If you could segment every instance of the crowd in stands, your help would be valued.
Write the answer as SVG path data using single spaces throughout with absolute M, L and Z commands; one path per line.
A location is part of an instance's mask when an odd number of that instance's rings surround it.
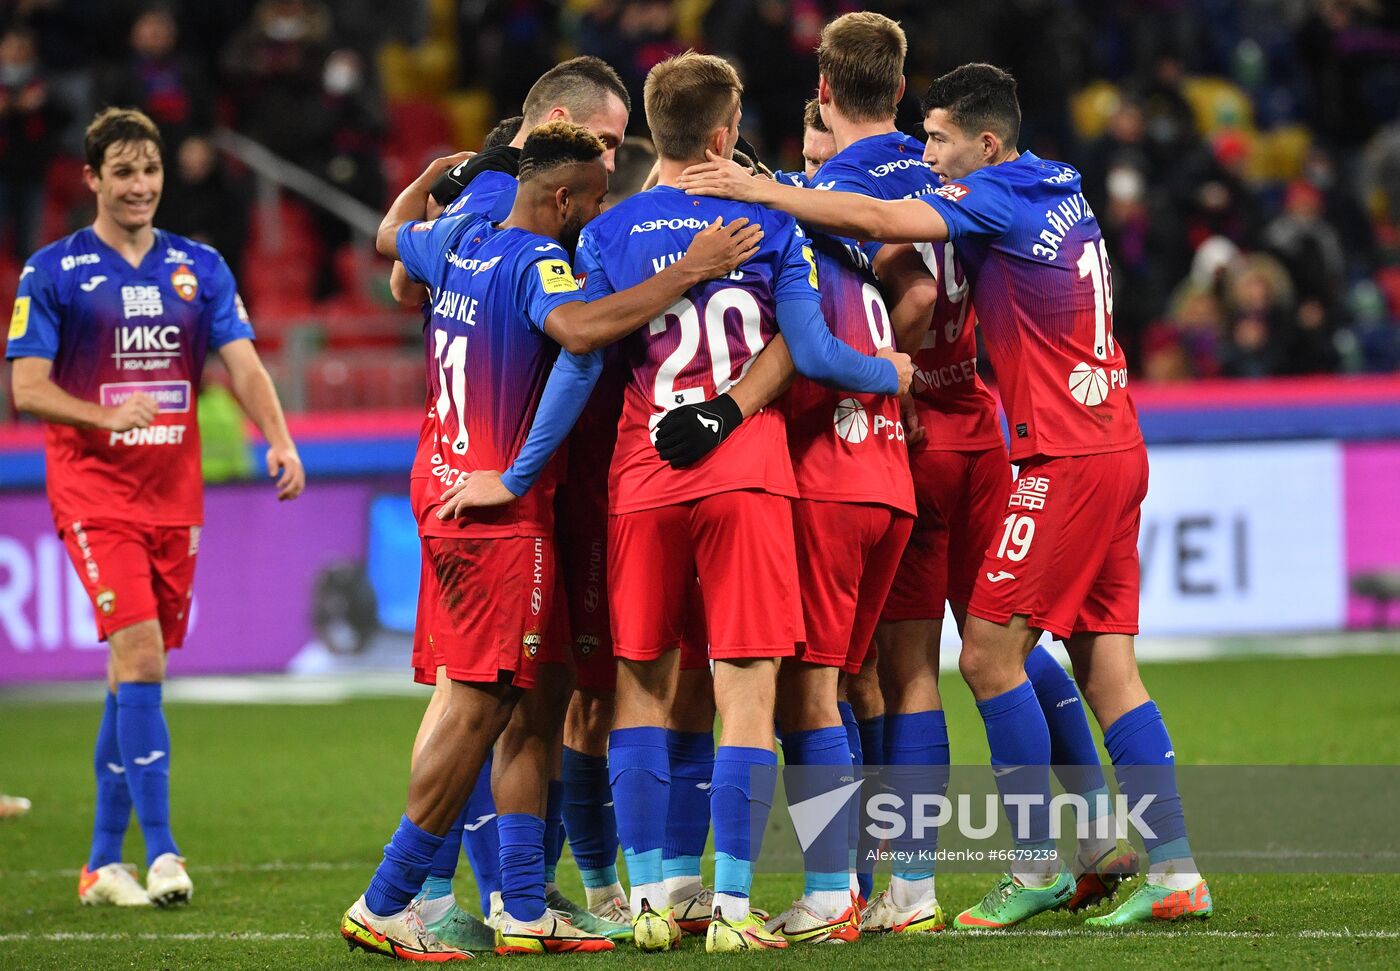
M 158 4 L 64 0 L 0 0 L 0 296 L 8 296 L 26 253 L 88 220 L 90 204 L 78 178 L 82 126 L 100 104 L 133 104 L 152 114 L 167 139 L 167 182 L 159 225 L 212 242 L 230 259 L 259 323 L 344 308 L 388 312 L 377 265 L 357 277 L 345 252 L 352 237 L 346 223 L 317 207 L 284 200 L 281 253 L 258 230 L 251 177 L 218 150 L 215 131 L 230 127 L 376 210 L 433 155 L 475 146 L 499 116 L 517 113 L 524 93 L 541 72 L 571 53 L 597 54 L 615 66 L 634 94 L 633 131 L 642 130 L 641 85 L 651 65 L 690 46 L 731 57 L 745 78 L 744 132 L 772 165 L 798 166 L 801 107 L 815 85 L 817 37 L 825 21 L 855 8 L 876 9 L 901 21 L 910 38 L 909 83 L 897 122 L 919 135 L 919 96 L 931 78 L 967 60 L 990 60 L 1017 75 L 1024 115 L 1021 147 L 1077 166 L 1111 249 L 1116 330 L 1141 378 L 1156 381 L 1400 370 L 1400 6 L 1380 0 L 958 0 L 883 0 L 859 5 L 841 0 L 231 0 Z

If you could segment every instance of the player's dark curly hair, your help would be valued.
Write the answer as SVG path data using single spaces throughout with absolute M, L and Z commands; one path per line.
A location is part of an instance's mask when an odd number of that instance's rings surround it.
M 1021 114 L 1017 97 L 1017 82 L 1011 74 L 993 65 L 985 63 L 968 63 L 948 72 L 931 83 L 921 103 L 924 114 L 940 108 L 948 112 L 951 121 L 969 135 L 974 136 L 984 131 L 996 133 L 1007 148 L 1015 148 L 1019 134 Z
M 152 142 L 160 155 L 164 158 L 164 144 L 159 129 L 149 116 L 134 108 L 107 107 L 99 112 L 86 129 L 84 145 L 85 161 L 95 172 L 100 171 L 107 149 L 114 144 Z
M 603 142 L 589 130 L 570 122 L 556 121 L 534 128 L 526 138 L 522 151 L 518 179 L 522 184 L 537 178 L 560 166 L 591 162 L 600 158 L 606 149 Z
M 504 145 L 508 145 L 515 138 L 523 124 L 523 116 L 518 115 L 502 119 L 487 135 L 483 143 L 483 151 Z

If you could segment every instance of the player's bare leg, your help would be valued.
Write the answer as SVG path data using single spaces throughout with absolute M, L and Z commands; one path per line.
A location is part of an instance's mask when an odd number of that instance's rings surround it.
M 709 788 L 713 774 L 715 707 L 712 675 L 706 667 L 679 670 L 676 692 L 666 725 L 672 777 L 663 856 L 663 872 L 668 896 L 677 923 L 686 934 L 705 934 L 713 912 L 713 891 L 702 884 L 701 861 L 710 830 Z
M 426 879 L 433 858 L 468 798 L 488 752 L 506 726 L 521 691 L 505 683 L 470 683 L 451 681 L 447 687 L 441 712 L 423 739 L 410 773 L 406 811 L 368 888 L 341 919 L 341 934 L 351 946 L 392 956 L 426 960 L 453 960 L 470 955 L 441 941 L 427 929 L 410 903 Z
M 463 910 L 456 900 L 453 883 L 461 852 L 465 822 L 474 819 L 470 798 L 436 853 L 423 889 L 414 899 L 414 905 L 428 930 L 445 944 L 470 951 L 494 947 L 494 931 L 481 920 Z M 416 735 L 410 765 L 415 763 L 426 739 L 444 710 L 451 685 L 445 666 L 438 666 L 436 673 L 436 682 Z M 495 845 L 492 839 L 490 871 L 494 875 L 497 866 Z M 479 772 L 476 786 L 481 786 L 484 773 Z M 474 874 L 480 884 L 484 876 L 479 872 Z
M 1145 840 L 1149 858 L 1148 873 L 1140 888 L 1109 915 L 1088 919 L 1094 926 L 1118 926 L 1140 922 L 1210 917 L 1213 907 L 1210 891 L 1192 858 L 1175 777 L 1175 754 L 1161 716 L 1140 678 L 1131 634 L 1080 633 L 1066 641 L 1076 678 L 1104 733 L 1105 744 L 1117 770 L 1120 789 L 1131 803 L 1150 795 L 1152 801 L 1142 815 L 1155 837 Z
M 579 868 L 585 891 L 587 913 L 606 921 L 622 925 L 630 936 L 631 915 L 625 893 L 617 876 L 616 861 L 618 841 L 614 802 L 607 774 L 607 753 L 608 735 L 614 720 L 614 693 L 587 690 L 581 686 L 576 688 L 570 700 L 564 726 L 563 785 L 565 826 L 572 854 Z
M 997 929 L 1012 926 L 1034 915 L 1064 905 L 1074 892 L 1074 881 L 1060 865 L 1054 842 L 1049 838 L 1050 740 L 1048 725 L 1025 670 L 1025 659 L 1043 632 L 1029 625 L 1027 617 L 1016 614 L 1004 625 L 971 615 L 967 616 L 959 668 L 974 695 L 985 724 L 993 768 L 1004 803 L 1009 808 L 1017 797 L 1028 797 L 1030 807 L 1023 818 L 1008 811 L 1007 817 L 1023 831 L 1015 842 L 1019 852 L 1008 873 L 977 905 L 960 913 L 954 923 L 963 928 Z
M 640 661 L 618 658 L 614 728 L 609 741 L 609 770 L 617 813 L 618 828 L 631 882 L 629 905 L 633 916 L 634 943 L 640 950 L 659 951 L 679 946 L 680 930 L 672 915 L 663 876 L 662 847 L 665 826 L 656 824 L 656 818 L 668 806 L 671 784 L 665 730 L 676 695 L 680 657 L 679 650 L 668 650 L 653 661 Z
M 170 736 L 162 708 L 162 686 L 166 669 L 166 652 L 160 622 L 152 618 L 110 633 L 108 684 L 117 701 L 117 736 L 125 779 L 147 847 L 147 895 L 151 902 L 162 906 L 185 903 L 192 897 L 193 887 L 171 833 L 169 817 L 169 794 Z M 85 873 L 80 882 L 80 897 L 83 893 L 82 881 L 91 881 L 92 874 Z

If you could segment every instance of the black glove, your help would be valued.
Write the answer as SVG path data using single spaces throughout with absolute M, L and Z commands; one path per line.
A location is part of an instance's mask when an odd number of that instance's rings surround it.
M 728 393 L 698 404 L 682 405 L 669 412 L 656 426 L 655 445 L 661 458 L 677 469 L 693 465 L 721 444 L 742 423 L 743 415 L 738 405 Z
M 430 191 L 432 198 L 440 205 L 445 207 L 451 204 L 461 192 L 476 176 L 485 171 L 500 171 L 513 176 L 518 175 L 521 153 L 520 149 L 505 144 L 476 154 L 443 173 L 435 182 Z

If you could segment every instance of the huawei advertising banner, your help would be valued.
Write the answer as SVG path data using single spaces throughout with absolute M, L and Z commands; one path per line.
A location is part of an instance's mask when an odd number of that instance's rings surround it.
M 206 510 L 196 570 L 191 620 L 184 646 L 169 655 L 172 675 L 281 671 L 317 637 L 313 621 L 318 583 L 337 564 L 362 564 L 365 555 L 368 507 L 374 491 L 368 484 L 336 483 L 315 485 L 295 502 L 279 503 L 267 484 L 214 487 L 206 491 Z M 0 682 L 104 678 L 107 655 L 105 645 L 98 642 L 91 604 L 54 528 L 47 500 L 42 494 L 0 495 Z

